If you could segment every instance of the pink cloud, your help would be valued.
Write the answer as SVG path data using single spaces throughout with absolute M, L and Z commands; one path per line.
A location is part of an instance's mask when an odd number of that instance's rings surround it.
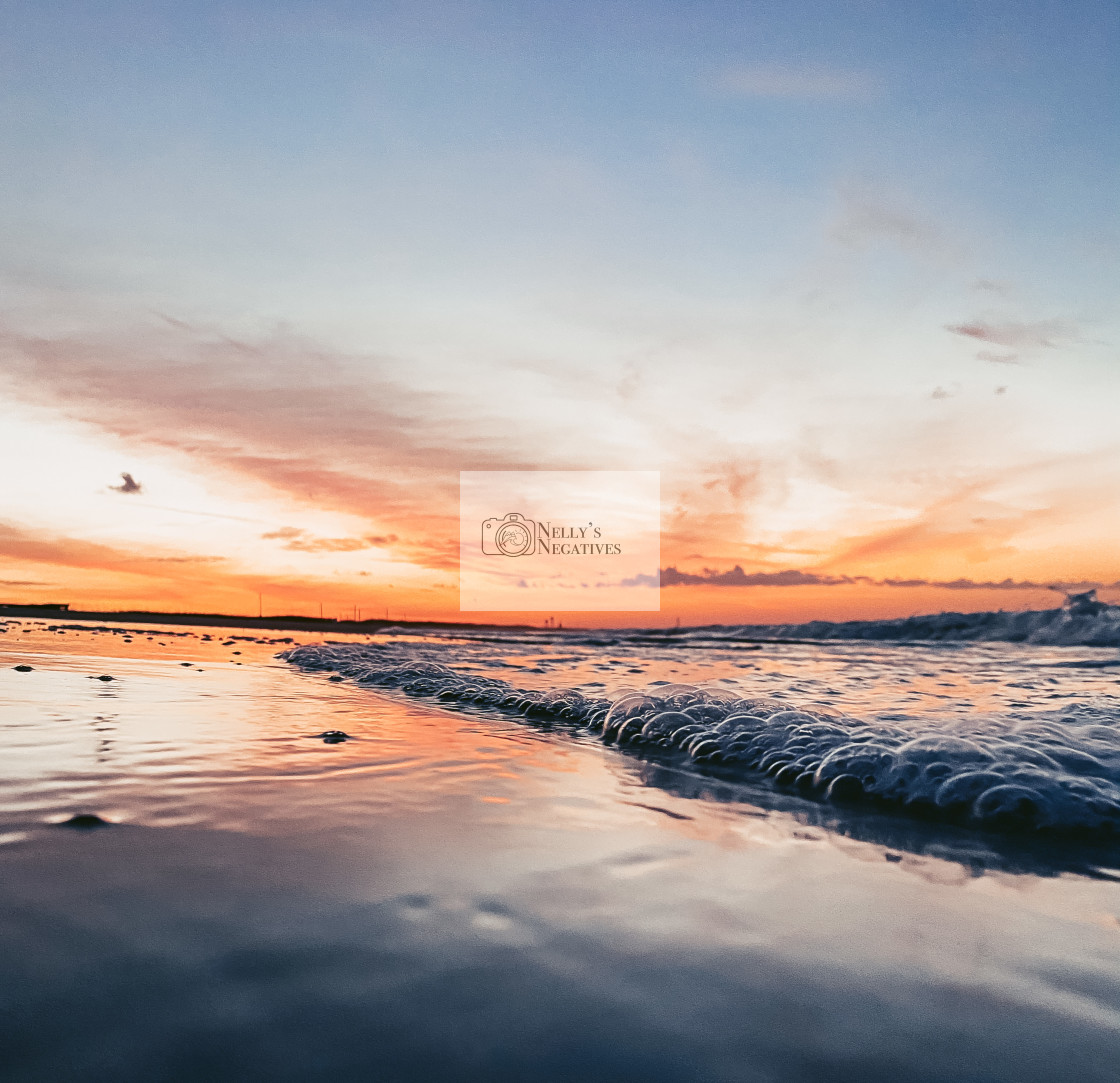
M 956 325 L 946 325 L 945 329 L 954 334 L 972 338 L 1011 349 L 1055 348 L 1057 344 L 1055 340 L 1074 337 L 1077 331 L 1064 321 L 1054 319 L 1044 321 L 991 323 L 979 320 Z M 987 360 L 1006 360 L 994 357 L 986 357 Z

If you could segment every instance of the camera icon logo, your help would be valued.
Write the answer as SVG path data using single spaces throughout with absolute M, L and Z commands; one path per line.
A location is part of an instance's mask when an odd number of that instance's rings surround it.
M 531 555 L 535 552 L 535 539 L 536 523 L 515 512 L 510 512 L 502 519 L 492 518 L 482 521 L 482 552 L 487 555 L 502 555 L 511 557 Z

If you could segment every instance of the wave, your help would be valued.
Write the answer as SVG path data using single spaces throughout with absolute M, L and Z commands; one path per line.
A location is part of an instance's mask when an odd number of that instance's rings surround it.
M 1120 607 L 1091 600 L 1048 610 L 978 612 L 968 613 L 946 612 L 891 619 L 835 622 L 818 620 L 803 623 L 720 625 L 661 629 L 569 630 L 535 629 L 433 631 L 426 627 L 393 626 L 378 630 L 386 634 L 425 636 L 435 634 L 462 641 L 538 644 L 549 642 L 601 647 L 670 645 L 675 648 L 755 650 L 760 642 L 846 640 L 916 642 L 1005 642 L 1044 646 L 1120 647 Z
M 960 613 L 948 612 L 887 620 L 837 622 L 815 621 L 799 624 L 773 625 L 744 625 L 724 629 L 722 635 L 728 638 L 803 639 L 817 640 L 834 639 L 942 641 L 983 641 L 1025 643 L 1034 645 L 1120 647 L 1120 607 L 1091 602 L 1078 607 L 1066 607 L 1040 611 Z
M 425 659 L 391 660 L 378 644 L 299 646 L 278 656 L 305 671 L 332 671 L 357 682 L 439 702 L 472 705 L 526 719 L 593 731 L 606 743 L 743 781 L 766 779 L 776 788 L 835 804 L 876 804 L 935 820 L 1000 831 L 1071 832 L 1117 836 L 1120 832 L 1120 715 L 1114 705 L 1079 703 L 1054 711 L 982 716 L 942 723 L 885 718 L 867 719 L 846 715 L 831 706 L 811 703 L 796 707 L 774 700 L 742 697 L 731 691 L 701 685 L 669 684 L 609 697 L 588 695 L 575 688 L 520 689 L 498 678 L 462 673 Z

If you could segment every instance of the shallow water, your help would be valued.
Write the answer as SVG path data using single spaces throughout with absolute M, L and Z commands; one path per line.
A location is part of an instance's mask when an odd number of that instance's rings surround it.
M 1111 843 L 1120 838 L 1120 719 L 1114 651 L 1084 652 L 1063 659 L 1055 649 L 973 646 L 962 651 L 929 645 L 886 648 L 828 644 L 754 644 L 770 663 L 743 661 L 744 644 L 628 634 L 608 645 L 625 658 L 603 657 L 604 644 L 573 635 L 564 654 L 555 655 L 555 644 L 538 645 L 535 655 L 508 657 L 497 638 L 414 641 L 390 638 L 363 644 L 324 644 L 293 647 L 281 656 L 303 669 L 448 705 L 459 705 L 600 734 L 603 740 L 665 763 L 740 782 L 771 776 L 779 787 L 830 802 L 884 806 L 915 816 L 1006 833 L 1043 831 L 1050 836 Z
M 1113 1080 L 1120 1046 L 1120 895 L 1114 845 L 1004 834 L 781 790 L 771 780 L 604 743 L 597 731 L 300 671 L 273 656 L 287 643 L 225 640 L 211 628 L 187 634 L 56 631 L 24 622 L 0 637 L 0 1077 L 9 1080 L 293 1079 L 730 1080 Z M 392 666 L 420 657 L 527 689 L 573 689 L 610 699 L 666 680 L 792 704 L 830 703 L 847 718 L 923 727 L 1085 702 L 1108 711 L 1118 688 L 1115 669 L 1065 664 L 1108 661 L 1115 652 L 1010 646 L 767 645 L 762 651 L 522 634 L 501 640 L 390 636 L 370 640 Z M 78 812 L 110 821 L 90 830 L 56 826 Z M 311 735 L 338 729 L 355 738 L 331 745 Z

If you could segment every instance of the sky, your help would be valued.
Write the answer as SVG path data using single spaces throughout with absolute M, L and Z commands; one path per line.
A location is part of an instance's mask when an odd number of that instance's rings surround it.
M 1058 603 L 1052 585 L 1099 585 L 1102 596 L 1120 601 L 1120 199 L 1120 10 L 1113 2 L 582 2 L 0 2 L 0 600 L 117 608 L 458 619 L 458 482 L 460 470 L 657 470 L 662 474 L 661 614 L 569 614 L 568 624 L 732 623 L 897 616 L 929 611 L 1040 608 Z

